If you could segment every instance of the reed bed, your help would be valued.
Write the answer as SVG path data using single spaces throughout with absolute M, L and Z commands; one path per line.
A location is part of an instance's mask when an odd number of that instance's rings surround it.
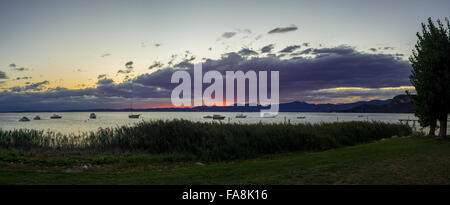
M 312 124 L 236 124 L 195 122 L 184 120 L 174 120 L 168 121 L 159 120 L 155 121 L 140 122 L 132 126 L 123 126 L 112 128 L 100 128 L 95 132 L 84 133 L 79 135 L 64 135 L 55 132 L 23 129 L 8 131 L 0 129 L 0 148 L 9 149 L 52 151 L 104 152 L 143 152 L 153 154 L 182 154 L 193 155 L 205 161 L 218 161 L 257 157 L 264 154 L 298 151 L 315 151 L 359 144 L 395 136 L 406 136 L 412 134 L 412 128 L 406 125 L 380 122 L 343 122 Z

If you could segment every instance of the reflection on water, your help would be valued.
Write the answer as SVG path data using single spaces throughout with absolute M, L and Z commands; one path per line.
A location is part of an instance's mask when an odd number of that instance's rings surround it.
M 300 123 L 312 123 L 346 121 L 378 121 L 394 123 L 398 123 L 400 119 L 418 119 L 412 114 L 373 113 L 298 113 L 290 112 L 280 113 L 276 118 L 260 118 L 260 112 L 243 113 L 247 118 L 235 118 L 242 113 L 226 112 L 219 113 L 203 112 L 140 112 L 141 116 L 140 119 L 129 119 L 127 112 L 96 112 L 96 119 L 89 119 L 90 112 L 64 112 L 62 113 L 0 113 L 0 128 L 4 130 L 10 130 L 22 128 L 45 130 L 50 130 L 63 133 L 64 134 L 94 131 L 100 127 L 104 128 L 109 127 L 113 127 L 125 125 L 131 125 L 142 120 L 146 121 L 162 119 L 164 120 L 179 119 L 183 119 L 202 122 L 210 122 L 214 120 L 210 119 L 205 119 L 204 116 L 218 114 L 225 116 L 223 123 L 275 123 L 288 122 L 293 124 Z M 54 114 L 62 115 L 62 119 L 49 119 Z M 32 121 L 26 122 L 18 122 L 24 116 L 28 118 Z M 41 120 L 33 120 L 36 115 L 40 116 Z M 420 125 L 416 124 L 417 128 Z

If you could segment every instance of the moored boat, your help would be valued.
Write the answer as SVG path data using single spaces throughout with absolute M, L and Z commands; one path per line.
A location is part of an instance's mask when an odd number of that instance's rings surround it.
M 140 114 L 129 114 L 129 118 L 134 119 L 138 119 L 140 116 Z
M 61 119 L 62 117 L 62 116 L 55 114 L 51 116 L 50 119 Z
M 236 118 L 246 118 L 247 116 L 241 113 L 241 114 L 236 115 L 235 119 Z
M 263 113 L 262 117 L 265 118 L 274 118 L 278 115 L 277 114 L 267 113 Z
M 212 116 L 212 119 L 215 120 L 221 120 L 225 119 L 225 116 L 215 114 L 215 115 Z
M 22 122 L 30 121 L 30 119 L 28 119 L 28 118 L 24 116 L 24 118 L 23 116 L 20 120 L 19 118 L 19 121 Z
M 96 119 L 96 114 L 95 113 L 91 113 L 89 118 L 92 119 Z

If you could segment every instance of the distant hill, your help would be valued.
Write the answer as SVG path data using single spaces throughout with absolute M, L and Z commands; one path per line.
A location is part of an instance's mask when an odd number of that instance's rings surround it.
M 384 105 L 390 103 L 391 99 L 387 99 L 389 100 L 379 100 L 365 101 L 361 101 L 353 103 L 331 104 L 311 104 L 304 102 L 297 102 L 299 101 L 289 103 L 281 104 L 280 105 L 280 112 L 324 112 L 337 111 L 350 109 L 357 106 L 366 104 L 369 105 Z
M 382 100 L 362 101 L 353 103 L 331 104 L 311 104 L 304 102 L 294 101 L 296 102 L 284 103 L 280 104 L 279 112 L 328 112 L 335 111 L 348 110 L 355 107 L 364 105 L 375 106 L 380 106 L 388 104 L 391 102 L 391 98 L 387 100 Z M 170 111 L 179 112 L 258 112 L 262 109 L 266 109 L 269 108 L 261 105 L 255 106 L 251 106 L 245 105 L 247 106 L 201 106 L 190 108 L 160 108 L 138 109 L 133 109 L 132 112 L 172 112 Z M 128 109 L 86 109 L 84 110 L 50 110 L 16 111 L 14 112 L 128 112 L 132 110 Z
M 363 113 L 412 113 L 414 112 L 413 107 L 413 105 L 410 98 L 406 95 L 398 95 L 393 98 L 391 102 L 382 105 L 366 104 L 359 105 L 345 110 L 339 110 L 339 112 Z

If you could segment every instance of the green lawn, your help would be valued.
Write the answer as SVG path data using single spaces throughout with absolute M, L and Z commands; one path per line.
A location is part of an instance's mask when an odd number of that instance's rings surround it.
M 138 155 L 102 155 L 75 153 L 40 153 L 0 150 L 0 184 L 450 184 L 450 140 L 438 141 L 425 137 L 410 137 L 383 140 L 371 143 L 320 152 L 267 155 L 257 159 L 214 163 L 198 164 L 194 157 L 184 156 L 153 156 L 144 154 Z M 89 168 L 81 168 L 85 163 Z

